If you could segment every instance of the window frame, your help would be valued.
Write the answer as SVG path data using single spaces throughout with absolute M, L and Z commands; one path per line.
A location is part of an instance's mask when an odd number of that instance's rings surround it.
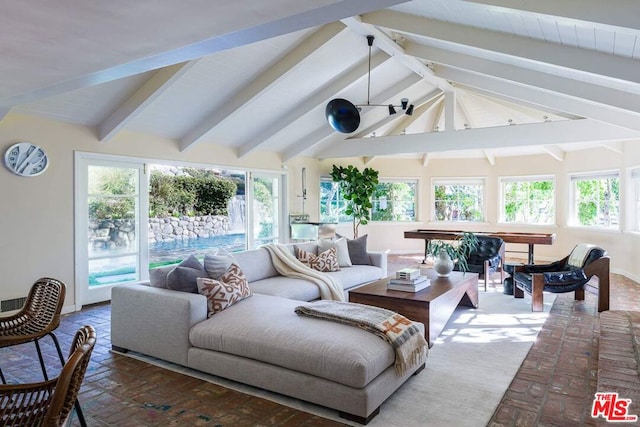
M 614 170 L 567 173 L 568 185 L 567 227 L 590 229 L 589 230 L 609 232 L 618 232 L 622 230 L 622 225 L 620 219 L 622 212 L 622 195 L 620 190 L 622 190 L 620 175 L 620 171 L 616 169 Z M 619 187 L 617 204 L 618 216 L 618 221 L 616 226 L 610 227 L 587 225 L 583 225 L 579 223 L 577 208 L 577 198 L 575 182 L 580 181 L 604 179 L 607 178 L 617 178 Z
M 625 231 L 640 234 L 640 165 L 629 167 L 627 170 L 625 186 L 626 209 L 625 214 L 626 218 L 625 223 Z
M 373 220 L 374 209 L 372 207 L 371 214 L 371 222 L 388 224 L 389 223 L 404 223 L 417 222 L 419 217 L 419 205 L 420 183 L 418 178 L 379 178 L 379 184 L 388 183 L 399 183 L 414 184 L 414 190 L 413 205 L 414 217 L 413 219 L 399 220 L 392 219 L 388 220 Z M 375 206 L 376 199 L 372 198 L 371 203 Z
M 319 180 L 319 186 L 318 205 L 319 221 L 325 223 L 348 224 L 353 222 L 352 216 L 341 218 L 340 212 L 344 212 L 347 204 L 346 200 L 342 197 L 341 192 L 342 191 L 338 183 L 333 181 L 333 179 L 329 176 L 321 176 Z M 335 187 L 336 191 L 335 195 L 337 208 L 337 215 L 334 217 L 323 216 L 322 209 L 323 198 L 322 197 L 322 183 L 324 182 L 331 183 L 332 187 Z
M 558 211 L 557 204 L 557 182 L 555 174 L 542 174 L 540 175 L 506 176 L 500 176 L 498 179 L 498 192 L 499 196 L 498 217 L 498 223 L 506 225 L 527 225 L 543 227 L 557 226 L 557 215 Z M 534 182 L 541 182 L 543 181 L 552 181 L 553 185 L 552 195 L 553 199 L 552 203 L 553 207 L 552 222 L 543 224 L 536 224 L 514 221 L 507 221 L 505 209 L 506 205 L 504 183 L 511 183 Z
M 448 223 L 487 223 L 487 212 L 486 208 L 487 200 L 487 177 L 433 177 L 431 180 L 430 191 L 431 189 L 430 210 L 430 222 L 439 224 Z M 480 185 L 482 189 L 481 194 L 482 199 L 480 204 L 482 216 L 482 219 L 476 221 L 462 220 L 438 220 L 436 216 L 436 194 L 435 187 L 439 185 Z

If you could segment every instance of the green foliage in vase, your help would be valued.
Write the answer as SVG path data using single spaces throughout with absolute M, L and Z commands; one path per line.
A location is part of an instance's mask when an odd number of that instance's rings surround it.
M 371 168 L 366 168 L 362 171 L 351 165 L 346 167 L 333 165 L 331 174 L 332 180 L 340 186 L 343 198 L 347 201 L 347 206 L 344 214 L 351 216 L 353 220 L 353 234 L 354 238 L 358 238 L 358 231 L 360 224 L 365 225 L 368 223 L 373 205 L 371 199 L 378 183 L 378 171 Z
M 446 252 L 453 261 L 458 263 L 460 271 L 465 272 L 468 270 L 468 258 L 471 252 L 477 249 L 479 243 L 477 238 L 474 233 L 468 232 L 464 232 L 453 241 L 430 240 L 428 246 L 428 253 L 435 257 L 442 251 Z

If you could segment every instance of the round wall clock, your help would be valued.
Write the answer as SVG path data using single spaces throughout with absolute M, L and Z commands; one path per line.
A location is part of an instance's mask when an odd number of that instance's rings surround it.
M 21 176 L 36 176 L 41 174 L 48 168 L 48 158 L 46 153 L 43 148 L 33 144 L 25 142 L 13 144 L 5 153 L 4 159 L 6 167 L 14 173 Z

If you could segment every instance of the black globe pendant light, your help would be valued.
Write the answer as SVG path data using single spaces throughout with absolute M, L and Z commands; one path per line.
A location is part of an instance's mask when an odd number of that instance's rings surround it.
M 360 115 L 357 107 L 348 100 L 340 98 L 337 98 L 330 101 L 326 106 L 325 113 L 327 120 L 331 127 L 338 132 L 345 133 L 352 133 L 359 127 L 360 121 Z
M 345 133 L 352 133 L 360 126 L 360 113 L 361 107 L 378 107 L 382 106 L 387 107 L 390 115 L 396 114 L 396 107 L 404 109 L 406 115 L 412 115 L 414 107 L 412 103 L 410 106 L 408 98 L 402 98 L 400 105 L 387 104 L 383 105 L 370 103 L 371 58 L 371 50 L 374 40 L 374 35 L 366 35 L 369 50 L 368 55 L 367 95 L 367 103 L 355 105 L 349 101 L 342 98 L 335 98 L 328 103 L 325 109 L 325 115 L 328 122 L 332 128 L 338 132 Z

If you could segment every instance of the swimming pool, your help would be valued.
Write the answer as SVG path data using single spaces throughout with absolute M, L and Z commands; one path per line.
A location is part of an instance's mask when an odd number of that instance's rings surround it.
M 199 257 L 208 252 L 212 252 L 220 247 L 232 252 L 246 249 L 246 233 L 236 233 L 234 234 L 225 234 L 206 238 L 202 238 L 179 240 L 156 242 L 149 245 L 149 261 L 150 265 L 180 260 L 186 258 L 189 254 L 194 254 Z

